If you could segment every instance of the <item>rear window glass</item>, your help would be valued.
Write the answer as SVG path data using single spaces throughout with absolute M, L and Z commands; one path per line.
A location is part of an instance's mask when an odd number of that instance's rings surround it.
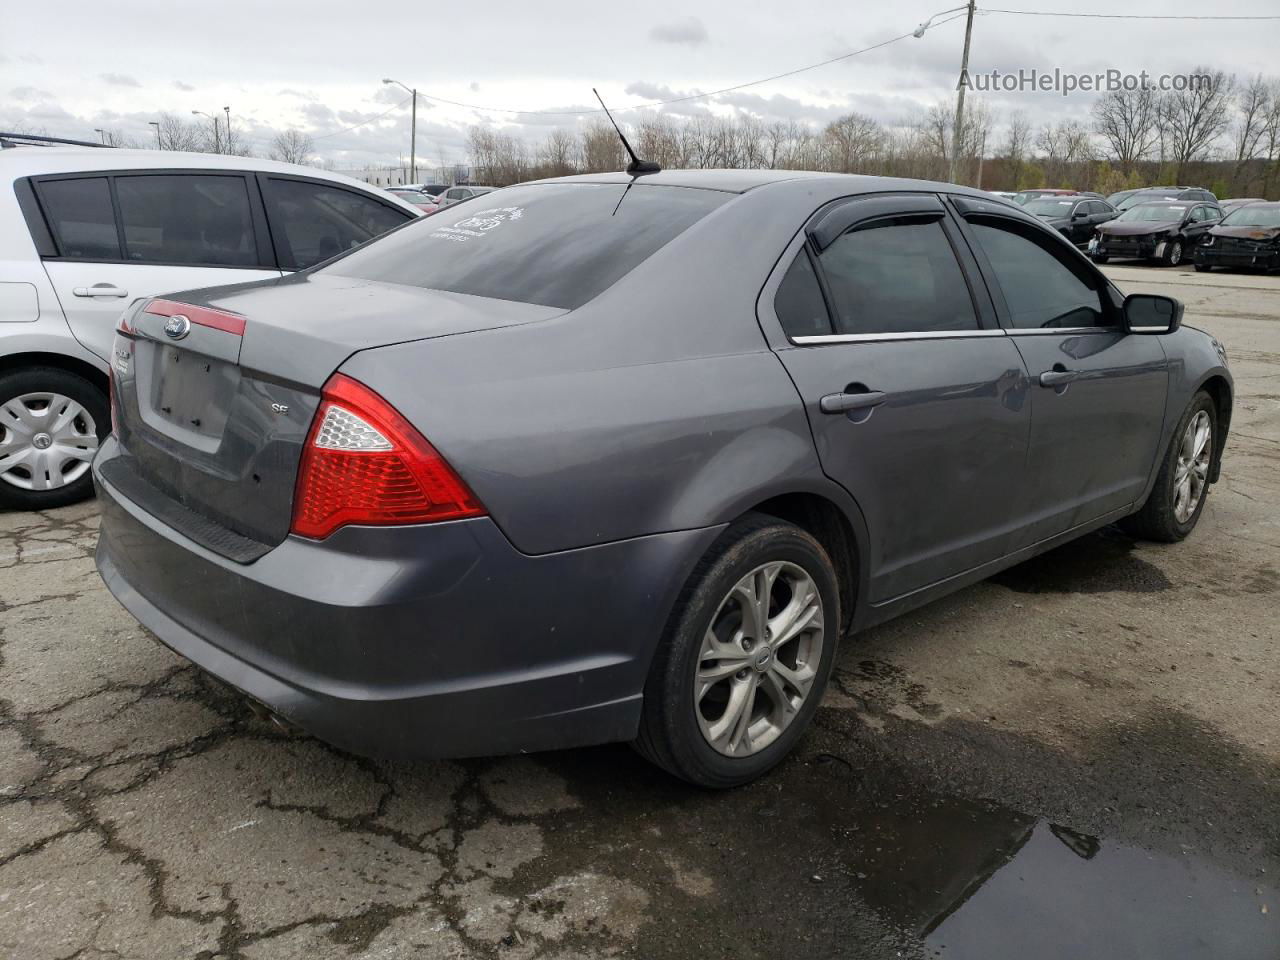
M 134 262 L 228 266 L 255 266 L 258 258 L 251 220 L 249 196 L 243 176 L 191 175 L 163 175 L 118 176 L 116 187 L 123 225 L 127 259 Z
M 608 288 L 668 242 L 733 195 L 710 190 L 644 185 L 559 183 L 508 188 L 474 199 L 455 209 L 448 208 L 362 248 L 324 268 L 321 272 L 574 310 Z
M 39 187 L 41 200 L 58 242 L 59 253 L 62 257 L 78 259 L 118 259 L 121 253 L 107 179 L 95 178 L 54 180 L 42 182 Z

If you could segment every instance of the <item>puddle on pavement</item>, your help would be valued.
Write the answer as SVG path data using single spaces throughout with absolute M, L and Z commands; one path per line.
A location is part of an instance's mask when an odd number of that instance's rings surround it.
M 1159 568 L 1136 554 L 1134 540 L 1115 528 L 1105 528 L 1019 564 L 992 577 L 990 581 L 1021 593 L 1081 593 L 1085 594 L 1109 592 L 1152 593 L 1170 589 L 1171 583 Z
M 1112 843 L 1002 809 L 952 800 L 905 814 L 859 818 L 864 837 L 855 886 L 862 897 L 885 918 L 923 940 L 931 956 L 957 960 L 1058 960 L 1133 960 L 1137 957 L 1275 960 L 1280 943 L 1280 893 L 1273 886 L 1243 877 L 1191 856 L 1173 856 Z

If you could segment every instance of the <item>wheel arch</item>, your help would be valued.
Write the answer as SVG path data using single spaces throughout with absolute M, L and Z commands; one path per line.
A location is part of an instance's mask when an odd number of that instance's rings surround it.
M 1221 460 L 1230 426 L 1233 406 L 1233 388 L 1227 378 L 1220 373 L 1212 373 L 1198 385 L 1197 391 L 1203 390 L 1209 394 L 1214 403 L 1218 428 L 1215 443 L 1214 459 L 1210 482 L 1217 482 L 1221 473 Z
M 100 367 L 86 361 L 61 353 L 34 350 L 0 356 L 0 375 L 19 370 L 35 367 L 50 367 L 80 376 L 101 390 L 105 396 L 109 390 L 108 376 Z

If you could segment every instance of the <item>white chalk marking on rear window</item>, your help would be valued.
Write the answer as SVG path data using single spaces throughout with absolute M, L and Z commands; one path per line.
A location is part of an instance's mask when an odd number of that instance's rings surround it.
M 525 213 L 523 207 L 499 207 L 477 211 L 447 227 L 440 227 L 428 235 L 433 238 L 464 242 L 472 238 L 481 238 L 506 223 L 521 219 Z

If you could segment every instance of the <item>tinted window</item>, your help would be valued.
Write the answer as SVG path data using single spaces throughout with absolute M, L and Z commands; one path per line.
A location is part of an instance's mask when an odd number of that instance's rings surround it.
M 410 214 L 349 190 L 309 182 L 270 178 L 267 182 L 267 206 L 281 267 L 288 269 L 303 269 L 342 253 L 398 226 L 410 218 Z
M 44 210 L 57 240 L 60 256 L 87 259 L 119 259 L 120 251 L 107 178 L 94 178 L 45 181 L 38 186 Z
M 595 297 L 688 227 L 731 197 L 718 191 L 639 184 L 549 184 L 507 188 L 456 209 L 449 207 L 324 269 L 341 275 L 571 309 Z
M 793 261 L 777 291 L 774 302 L 775 311 L 788 337 L 827 335 L 832 333 L 831 323 L 818 281 L 807 253 L 803 248 Z
M 841 234 L 819 257 L 833 300 L 835 331 L 840 334 L 895 333 L 976 329 L 977 322 L 968 288 L 940 223 L 907 223 L 886 220 L 882 225 Z
M 147 175 L 116 177 L 116 189 L 124 230 L 126 260 L 137 262 L 238 266 L 256 266 L 258 259 L 251 219 L 248 191 L 243 177 L 199 175 Z
M 1027 236 L 1005 228 L 974 222 L 972 228 L 989 261 L 1010 312 L 1013 327 L 1026 329 L 1101 326 L 1107 323 L 1101 307 L 1100 294 L 1082 272 L 1078 273 L 1047 248 L 1051 238 L 1045 238 L 1045 246 Z

